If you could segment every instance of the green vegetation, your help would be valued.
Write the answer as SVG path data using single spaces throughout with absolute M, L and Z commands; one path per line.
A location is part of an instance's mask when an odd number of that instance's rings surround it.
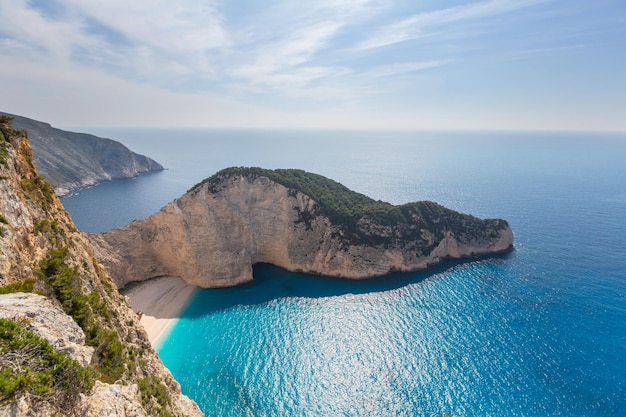
M 34 293 L 35 281 L 33 278 L 26 279 L 9 284 L 0 287 L 0 294 L 6 294 L 19 292 L 30 293 Z
M 54 194 L 54 188 L 42 177 L 36 174 L 31 176 L 22 176 L 21 183 L 27 196 L 32 200 L 40 204 L 43 209 L 47 211 L 52 203 Z M 7 147 L 11 146 L 9 142 L 13 141 L 15 147 L 15 139 L 27 136 L 27 131 L 15 129 L 9 124 L 13 118 L 5 115 L 0 115 L 0 165 L 5 165 L 9 152 Z M 32 161 L 29 157 L 28 161 L 32 166 Z
M 88 294 L 83 293 L 78 268 L 69 266 L 66 260 L 68 253 L 67 247 L 51 250 L 47 258 L 42 261 L 36 274 L 38 278 L 47 284 L 48 297 L 59 301 L 65 312 L 72 317 L 85 333 L 87 344 L 96 348 L 92 362 L 100 380 L 111 383 L 117 381 L 123 374 L 125 370 L 125 352 L 119 334 L 116 330 L 105 328 L 102 322 L 111 322 L 110 313 L 100 296 L 95 290 Z
M 25 193 L 30 199 L 38 203 L 44 211 L 48 211 L 54 200 L 53 196 L 55 195 L 54 189 L 49 182 L 39 175 L 33 175 L 35 176 L 27 177 L 23 176 L 21 179 L 21 183 Z
M 354 243 L 368 245 L 396 245 L 408 242 L 427 241 L 422 235 L 422 230 L 428 230 L 440 239 L 445 230 L 453 230 L 457 237 L 469 241 L 485 237 L 485 230 L 489 229 L 489 237 L 497 237 L 499 231 L 508 224 L 502 220 L 483 220 L 448 209 L 434 202 L 422 201 L 397 206 L 384 202 L 375 200 L 351 190 L 339 183 L 319 175 L 293 169 L 284 169 L 270 170 L 259 168 L 234 167 L 223 170 L 193 187 L 190 192 L 207 183 L 210 192 L 218 192 L 225 179 L 235 176 L 241 176 L 249 178 L 265 177 L 295 192 L 299 191 L 308 196 L 319 204 L 315 209 L 300 213 L 298 222 L 304 223 L 307 227 L 311 227 L 311 222 L 316 215 L 321 214 L 327 217 L 337 226 L 341 228 L 344 237 Z M 428 245 L 420 245 L 422 253 L 427 254 L 437 245 L 438 240 Z
M 223 170 L 192 188 L 192 190 L 207 182 L 211 191 L 216 193 L 218 184 L 225 178 L 233 176 L 258 177 L 263 176 L 290 189 L 299 191 L 307 195 L 317 202 L 324 213 L 332 218 L 345 219 L 359 218 L 364 215 L 376 212 L 384 212 L 393 207 L 391 204 L 374 200 L 364 195 L 351 190 L 339 183 L 317 174 L 309 173 L 303 170 L 287 169 L 270 170 L 259 168 L 250 168 L 236 167 Z
M 0 224 L 8 224 L 8 220 L 3 216 L 5 215 L 0 214 Z M 0 226 L 0 237 L 1 237 L 5 236 L 6 232 L 5 228 L 2 226 Z
M 7 129 L 3 126 L 0 125 L 0 165 L 5 165 L 9 153 L 8 148 L 9 145 L 7 141 L 6 137 L 4 133 Z
M 4 115 L 0 115 L 0 141 L 4 142 L 9 141 L 18 137 L 27 135 L 25 131 L 20 129 L 16 129 L 11 126 L 11 122 L 14 118 Z
M 2 133 L 0 129 L 0 165 L 2 165 L 6 164 L 6 162 L 8 155 L 8 150 L 6 140 L 5 142 Z
M 9 153 L 8 148 L 10 145 L 10 141 L 26 133 L 23 131 L 12 128 L 10 123 L 13 119 L 12 117 L 5 115 L 0 115 L 0 165 L 6 164 L 7 158 Z
M 73 403 L 79 394 L 89 391 L 93 386 L 94 382 L 89 372 L 73 359 L 62 353 L 55 352 L 48 341 L 28 331 L 13 321 L 0 318 L 0 405 L 22 393 L 29 393 L 40 399 L 45 399 L 58 407 Z
M 154 376 L 138 379 L 138 386 L 140 390 L 144 408 L 150 416 L 166 417 L 170 417 L 173 415 L 167 411 L 167 407 L 171 402 L 167 387 L 156 378 Z

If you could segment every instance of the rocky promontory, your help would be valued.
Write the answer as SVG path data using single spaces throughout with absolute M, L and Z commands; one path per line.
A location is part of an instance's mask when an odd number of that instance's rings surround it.
M 298 170 L 268 170 L 257 168 L 229 168 L 218 173 L 199 184 L 152 216 L 102 234 L 88 235 L 98 257 L 119 288 L 129 282 L 167 275 L 177 276 L 192 284 L 204 287 L 234 286 L 252 280 L 252 266 L 257 263 L 270 263 L 289 270 L 356 279 L 385 275 L 390 272 L 419 270 L 451 258 L 470 258 L 512 250 L 513 235 L 507 221 L 499 219 L 481 219 L 447 209 L 436 203 L 424 201 L 396 206 L 369 198 L 322 176 Z
M 20 116 L 1 113 L 12 118 L 12 126 L 17 129 L 21 129 L 27 131 L 33 154 L 34 162 L 39 174 L 45 177 L 52 185 L 57 195 L 62 196 L 68 195 L 75 190 L 95 185 L 99 183 L 113 180 L 134 178 L 141 173 L 163 170 L 163 166 L 150 158 L 133 152 L 119 142 L 89 134 L 72 132 L 54 128 L 50 124 Z
M 0 416 L 30 417 L 67 416 L 139 416 L 202 416 L 197 405 L 181 393 L 179 386 L 151 346 L 147 335 L 127 301 L 117 290 L 102 266 L 95 259 L 93 250 L 84 235 L 78 231 L 48 182 L 39 175 L 34 166 L 32 151 L 24 131 L 13 128 L 9 117 L 0 116 Z

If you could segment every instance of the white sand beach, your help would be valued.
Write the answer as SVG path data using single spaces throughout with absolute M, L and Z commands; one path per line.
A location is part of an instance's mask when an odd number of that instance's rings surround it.
M 172 277 L 160 277 L 137 283 L 133 283 L 128 289 L 124 289 L 122 293 L 129 298 L 133 310 L 137 313 L 142 312 L 140 322 L 147 332 L 152 346 L 155 346 L 171 322 L 179 317 L 180 313 L 197 287 L 188 284 L 180 278 Z

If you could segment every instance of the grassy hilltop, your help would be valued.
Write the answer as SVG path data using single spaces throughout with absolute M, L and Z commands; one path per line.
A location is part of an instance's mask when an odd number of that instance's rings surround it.
M 192 190 L 206 183 L 212 192 L 217 192 L 220 184 L 224 179 L 235 176 L 242 176 L 250 178 L 265 177 L 291 190 L 303 193 L 318 203 L 317 212 L 311 213 L 301 213 L 301 221 L 308 222 L 312 215 L 321 214 L 327 217 L 335 224 L 342 227 L 347 236 L 355 243 L 366 244 L 397 244 L 404 240 L 411 241 L 421 238 L 422 231 L 426 229 L 436 234 L 440 234 L 445 230 L 454 230 L 462 238 L 469 241 L 480 238 L 484 233 L 486 221 L 492 232 L 494 238 L 498 232 L 509 225 L 505 220 L 497 219 L 484 220 L 448 209 L 437 203 L 429 201 L 413 202 L 401 205 L 395 205 L 368 197 L 324 176 L 297 169 L 279 169 L 273 170 L 254 167 L 230 167 L 217 173 L 194 186 Z M 393 236 L 382 236 L 374 231 L 368 226 L 373 224 L 385 228 L 394 229 Z

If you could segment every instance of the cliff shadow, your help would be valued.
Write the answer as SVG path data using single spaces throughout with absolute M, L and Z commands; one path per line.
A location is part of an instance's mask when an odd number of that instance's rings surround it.
M 508 259 L 515 256 L 513 251 L 506 253 L 469 260 L 447 260 L 437 265 L 430 267 L 425 270 L 412 272 L 395 272 L 380 277 L 358 280 L 330 277 L 297 272 L 291 272 L 279 267 L 269 264 L 258 264 L 253 267 L 253 281 L 236 287 L 207 289 L 197 289 L 186 307 L 181 314 L 181 318 L 187 318 L 191 319 L 236 307 L 246 307 L 260 305 L 281 298 L 291 297 L 316 298 L 339 296 L 350 294 L 362 294 L 389 291 L 401 288 L 408 285 L 421 282 L 433 276 L 444 272 L 461 264 L 489 259 Z

